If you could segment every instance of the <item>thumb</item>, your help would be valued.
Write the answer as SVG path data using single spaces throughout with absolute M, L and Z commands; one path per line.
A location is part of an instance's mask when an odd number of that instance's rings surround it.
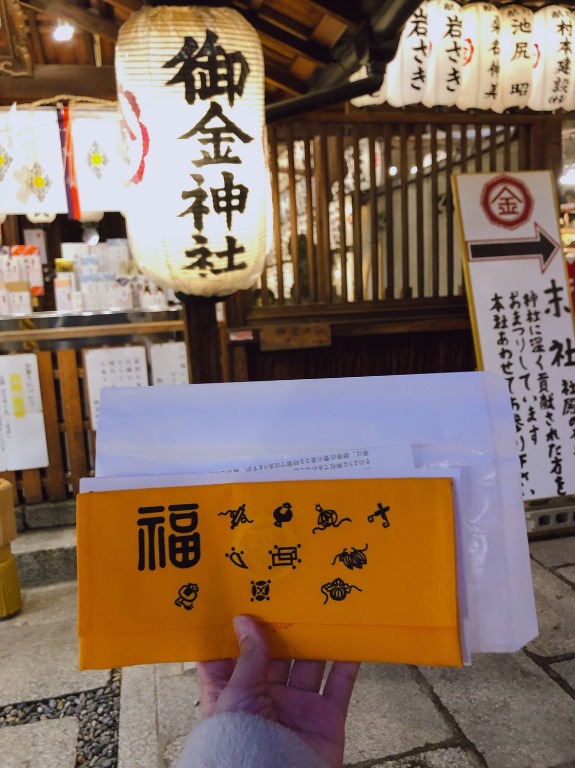
M 240 654 L 228 683 L 222 691 L 215 709 L 216 712 L 233 711 L 238 711 L 256 714 L 268 719 L 274 719 L 273 707 L 267 691 L 267 678 L 269 662 L 269 656 L 268 645 L 262 629 L 252 617 L 245 615 L 234 617 L 233 623 L 240 647 Z
M 245 615 L 234 617 L 233 624 L 240 648 L 240 654 L 230 681 L 233 686 L 237 686 L 245 690 L 256 689 L 264 685 L 267 677 L 268 661 L 268 647 L 266 639 L 261 629 L 252 617 Z

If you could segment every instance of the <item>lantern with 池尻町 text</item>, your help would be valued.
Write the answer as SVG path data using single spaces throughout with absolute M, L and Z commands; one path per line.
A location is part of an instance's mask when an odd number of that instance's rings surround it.
M 120 30 L 115 57 L 118 97 L 122 114 L 122 128 L 126 144 L 129 181 L 125 214 L 130 247 L 138 266 L 157 283 L 185 294 L 207 297 L 227 295 L 254 285 L 265 265 L 266 235 L 266 202 L 270 191 L 265 141 L 263 57 L 258 35 L 236 10 L 226 7 L 161 5 L 157 7 L 145 7 L 133 14 Z

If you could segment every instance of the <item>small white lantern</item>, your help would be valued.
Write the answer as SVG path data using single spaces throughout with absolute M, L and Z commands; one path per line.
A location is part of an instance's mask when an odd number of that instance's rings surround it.
M 355 107 L 361 107 L 381 104 L 385 100 L 383 82 L 378 90 L 372 93 L 352 98 L 350 101 Z M 358 70 L 349 77 L 349 81 L 353 82 L 367 78 L 367 69 L 366 65 L 362 65 Z
M 461 87 L 464 49 L 462 31 L 462 15 L 460 5 L 452 0 L 427 0 L 428 29 L 430 48 L 426 85 L 422 100 L 424 105 L 428 107 L 441 106 L 454 106 Z
M 500 63 L 500 85 L 498 98 L 493 107 L 494 111 L 501 112 L 510 109 L 520 109 L 526 107 L 528 103 L 532 86 L 533 51 L 532 38 L 533 10 L 519 5 L 512 5 L 501 8 Z
M 456 104 L 459 109 L 492 109 L 498 98 L 500 63 L 500 42 L 501 20 L 499 10 L 491 3 L 471 3 L 462 7 L 462 32 L 464 43 L 464 63 L 462 73 L 462 81 Z
M 573 92 L 575 73 L 573 49 L 574 16 L 570 10 L 561 6 L 554 5 L 541 8 L 534 14 L 532 36 L 535 53 L 535 59 L 532 74 L 532 87 L 528 105 L 532 109 L 538 111 L 553 111 L 559 108 L 572 109 L 574 100 Z
M 56 218 L 56 214 L 47 212 L 27 212 L 26 217 L 31 223 L 38 224 L 48 224 L 53 222 Z
M 132 15 L 120 30 L 116 51 L 116 75 L 125 137 L 129 145 L 130 179 L 125 210 L 130 247 L 140 268 L 158 284 L 184 293 L 203 296 L 223 296 L 254 285 L 265 265 L 266 221 L 266 198 L 269 181 L 265 143 L 263 57 L 258 35 L 237 11 L 227 7 L 165 6 L 143 8 Z
M 394 59 L 387 65 L 381 94 L 387 103 L 395 107 L 401 107 L 422 102 L 428 76 L 428 67 L 429 45 L 427 3 L 425 1 L 408 19 L 401 34 L 397 52 Z

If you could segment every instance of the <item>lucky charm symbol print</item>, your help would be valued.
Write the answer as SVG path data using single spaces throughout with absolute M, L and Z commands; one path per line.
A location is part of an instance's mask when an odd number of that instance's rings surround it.
M 362 653 L 364 659 L 403 658 L 406 649 L 400 644 L 383 653 L 397 628 L 414 645 L 416 629 L 440 627 L 449 640 L 446 658 L 458 660 L 459 635 L 452 482 L 450 478 L 369 479 L 353 480 L 303 480 L 134 489 L 80 494 L 79 571 L 82 593 L 79 621 L 83 663 L 157 663 L 159 637 L 162 649 L 169 648 L 169 658 L 231 658 L 237 655 L 237 642 L 231 625 L 234 615 L 252 613 L 265 629 L 273 653 L 282 658 L 318 658 L 313 654 L 338 653 L 337 659 Z

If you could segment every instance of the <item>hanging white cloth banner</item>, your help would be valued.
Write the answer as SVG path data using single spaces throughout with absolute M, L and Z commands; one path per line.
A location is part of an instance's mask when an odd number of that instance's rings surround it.
M 455 103 L 459 109 L 492 109 L 497 100 L 499 87 L 501 18 L 499 10 L 491 3 L 470 3 L 462 8 L 462 35 L 464 43 L 464 55 L 461 86 Z
M 559 108 L 572 110 L 575 105 L 574 83 L 575 79 L 573 48 L 574 15 L 569 9 L 556 5 L 540 8 L 534 15 L 532 36 L 535 58 L 532 74 L 532 86 L 528 107 L 536 111 L 553 111 Z
M 452 0 L 427 0 L 428 30 L 430 45 L 430 50 L 428 58 L 428 67 L 425 90 L 423 96 L 423 104 L 428 107 L 441 106 L 454 106 L 460 90 L 463 64 L 462 14 L 460 5 Z
M 72 110 L 71 128 L 74 162 L 80 207 L 83 215 L 91 211 L 123 211 L 125 206 L 125 192 L 127 185 L 126 168 L 123 156 L 124 147 L 120 129 L 119 112 L 114 109 L 77 109 Z
M 43 213 L 54 214 L 67 212 L 67 206 L 59 128 L 56 109 L 19 109 L 12 108 L 0 116 L 0 156 L 4 159 L 0 166 L 0 212 L 8 214 L 36 214 Z
M 501 113 L 509 109 L 520 109 L 526 107 L 530 97 L 532 85 L 532 72 L 534 60 L 532 37 L 533 11 L 525 7 L 517 5 L 511 5 L 501 9 L 500 62 L 500 84 L 498 98 L 493 107 L 494 111 Z

